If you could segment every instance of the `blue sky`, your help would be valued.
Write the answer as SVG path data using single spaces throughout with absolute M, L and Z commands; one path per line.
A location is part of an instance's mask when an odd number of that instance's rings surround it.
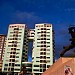
M 75 0 L 0 0 L 0 34 L 7 34 L 8 25 L 14 23 L 23 23 L 28 24 L 26 25 L 30 28 L 34 28 L 34 24 L 39 23 L 49 23 L 53 24 L 53 27 L 55 31 L 55 45 L 56 59 L 58 58 L 61 51 L 62 49 L 63 51 L 63 46 L 68 45 L 70 44 L 69 40 L 70 36 L 68 33 L 68 28 L 70 24 L 74 24 L 75 23 L 74 19 L 75 21 Z M 31 55 L 29 53 L 29 58 L 30 56 L 29 60 L 31 59 Z

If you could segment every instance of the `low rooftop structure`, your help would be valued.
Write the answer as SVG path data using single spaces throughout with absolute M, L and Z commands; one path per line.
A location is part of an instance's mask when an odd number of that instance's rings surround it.
M 75 75 L 75 58 L 69 57 L 62 57 L 58 59 L 50 68 L 45 71 L 42 75 Z

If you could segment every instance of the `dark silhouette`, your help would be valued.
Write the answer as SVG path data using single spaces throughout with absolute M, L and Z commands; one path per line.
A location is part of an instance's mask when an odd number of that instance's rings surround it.
M 69 46 L 62 47 L 65 49 L 61 52 L 60 56 L 62 57 L 66 52 L 75 47 L 75 27 L 73 26 L 72 26 L 68 28 L 69 32 L 70 33 L 72 38 L 70 39 L 71 43 Z

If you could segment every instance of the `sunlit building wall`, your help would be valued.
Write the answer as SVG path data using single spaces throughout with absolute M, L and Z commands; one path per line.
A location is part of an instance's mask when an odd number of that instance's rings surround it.
M 36 75 L 38 74 L 39 75 L 49 68 L 53 63 L 54 61 L 54 36 L 53 31 L 52 24 L 36 24 L 35 27 L 35 32 L 33 44 L 32 57 L 32 73 L 34 73 Z
M 23 62 L 27 62 L 28 60 L 28 29 L 26 25 L 24 24 L 12 24 L 10 25 L 9 26 L 8 33 L 7 37 L 5 50 L 3 64 L 2 71 L 5 72 L 12 72 L 10 73 L 15 72 L 16 72 L 16 73 L 21 71 L 22 63 Z

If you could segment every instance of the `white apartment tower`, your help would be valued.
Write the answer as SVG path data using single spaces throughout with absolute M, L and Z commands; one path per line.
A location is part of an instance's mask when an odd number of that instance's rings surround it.
M 53 31 L 52 24 L 37 24 L 36 23 L 35 28 L 34 34 L 35 32 L 33 42 L 32 59 L 32 73 L 36 75 L 39 75 L 49 68 L 53 63 L 54 59 L 54 42 Z
M 13 72 L 17 73 L 21 71 L 22 63 L 23 62 L 27 62 L 28 60 L 28 31 L 29 31 L 26 25 L 24 24 L 12 24 L 10 25 L 9 26 L 8 33 L 6 42 L 6 46 L 5 51 L 3 63 L 2 71 L 5 72 L 10 73 L 8 72 L 13 73 Z

